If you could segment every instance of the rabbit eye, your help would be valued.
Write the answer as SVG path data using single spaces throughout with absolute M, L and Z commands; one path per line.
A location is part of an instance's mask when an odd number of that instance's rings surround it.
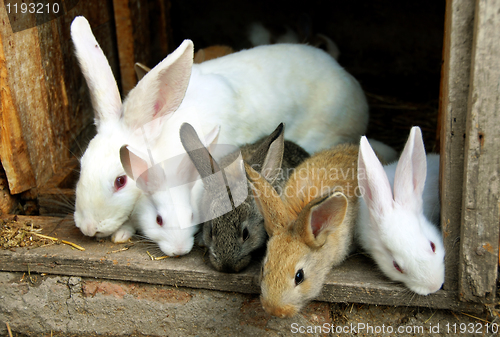
M 156 221 L 159 226 L 162 226 L 163 224 L 163 220 L 161 216 L 159 214 L 158 216 L 157 214 Z
M 435 245 L 431 240 L 430 245 L 432 250 L 435 254 L 435 249 L 436 249 Z
M 126 185 L 127 181 L 127 176 L 125 175 L 121 175 L 123 176 L 120 176 L 115 179 L 114 186 L 116 191 L 120 190 L 122 188 Z
M 296 286 L 303 282 L 304 278 L 304 273 L 303 269 L 299 269 L 295 275 L 295 284 Z
M 242 235 L 243 241 L 244 241 L 248 240 L 249 236 L 249 232 L 247 228 L 244 228 L 243 231 Z
M 394 261 L 393 260 L 393 264 L 396 270 L 397 270 L 401 273 L 403 273 L 403 271 L 399 265 Z

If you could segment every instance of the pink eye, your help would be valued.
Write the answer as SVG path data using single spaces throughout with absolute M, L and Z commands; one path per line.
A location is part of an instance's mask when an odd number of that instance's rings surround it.
M 393 263 L 393 264 L 396 270 L 397 270 L 401 273 L 403 273 L 402 269 L 401 268 L 394 260 Z
M 430 242 L 430 245 L 433 252 L 435 252 L 435 250 L 436 248 L 434 243 L 432 242 Z
M 156 221 L 159 226 L 162 226 L 163 224 L 163 220 L 161 216 L 159 214 L 158 216 L 157 214 Z
M 121 189 L 126 185 L 127 181 L 127 176 L 125 175 L 123 175 L 116 178 L 114 184 L 115 190 L 117 191 Z

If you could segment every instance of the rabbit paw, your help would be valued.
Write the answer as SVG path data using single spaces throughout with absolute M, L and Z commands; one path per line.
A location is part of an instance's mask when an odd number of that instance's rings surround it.
M 115 243 L 124 243 L 128 241 L 132 236 L 135 232 L 134 228 L 131 226 L 126 224 L 121 227 L 114 233 L 113 234 L 111 238 L 111 241 Z

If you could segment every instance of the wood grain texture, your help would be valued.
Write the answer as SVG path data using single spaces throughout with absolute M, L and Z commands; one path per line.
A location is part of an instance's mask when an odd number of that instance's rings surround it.
M 459 292 L 462 300 L 469 301 L 490 303 L 494 301 L 497 286 L 499 234 L 500 158 L 500 61 L 500 0 L 478 0 L 476 2 L 470 85 L 467 120 L 467 135 L 465 145 L 465 164 L 462 212 Z
M 439 113 L 440 147 L 440 167 L 441 223 L 446 254 L 445 265 L 445 279 L 444 290 L 458 290 L 458 265 L 460 246 L 460 235 L 462 196 L 462 185 L 464 170 L 464 149 L 466 126 L 467 104 L 469 84 L 474 14 L 474 0 L 447 0 L 446 7 L 443 59 Z
M 18 217 L 18 221 L 34 221 L 41 225 L 45 234 L 72 242 L 84 247 L 86 251 L 80 251 L 63 244 L 32 249 L 18 248 L 13 251 L 0 249 L 0 271 L 27 271 L 29 266 L 30 273 L 44 273 L 65 275 L 95 277 L 105 279 L 125 280 L 156 284 L 161 284 L 245 293 L 260 293 L 259 280 L 260 264 L 255 261 L 241 273 L 233 274 L 221 273 L 213 269 L 200 248 L 196 248 L 187 256 L 152 261 L 145 251 L 155 252 L 154 247 L 139 243 L 114 244 L 108 240 L 97 241 L 93 238 L 83 236 L 70 218 L 65 219 L 46 217 Z M 330 302 L 355 302 L 386 305 L 407 306 L 420 306 L 477 312 L 483 311 L 483 305 L 459 302 L 457 292 L 441 290 L 428 296 L 413 295 L 404 287 L 385 278 L 372 261 L 358 253 L 330 272 L 318 300 Z
M 74 55 L 74 49 L 70 36 L 70 25 L 75 15 L 83 15 L 87 17 L 105 53 L 110 56 L 109 60 L 113 70 L 117 72 L 118 61 L 116 57 L 114 26 L 111 0 L 100 2 L 81 2 L 68 13 L 55 19 L 36 26 L 13 33 L 4 6 L 0 7 L 1 62 L 2 66 L 1 86 L 2 110 L 2 139 L 0 158 L 5 169 L 11 194 L 16 194 L 42 186 L 53 176 L 72 155 L 69 151 L 78 136 L 92 121 L 92 111 L 86 85 Z
M 0 159 L 5 170 L 9 186 L 10 192 L 13 194 L 21 193 L 36 186 L 35 174 L 31 165 L 28 147 L 25 141 L 22 129 L 21 120 L 19 116 L 20 107 L 18 106 L 14 90 L 10 84 L 14 75 L 13 72 L 16 68 L 10 61 L 10 52 L 13 42 L 11 38 L 12 34 L 4 5 L 0 7 L 0 18 L 2 22 L 0 33 L 0 93 L 1 107 L 0 112 L 1 116 L 0 135 Z
M 138 61 L 152 68 L 168 54 L 169 33 L 170 29 L 168 17 L 170 3 L 166 0 L 155 0 L 147 2 L 136 0 L 129 0 L 125 1 L 113 0 L 117 40 L 120 63 L 121 83 L 123 96 L 126 96 L 131 89 L 137 84 L 137 78 L 134 69 L 134 64 Z
M 113 5 L 115 20 L 118 50 L 120 65 L 121 80 L 122 92 L 126 95 L 135 85 L 137 81 L 134 69 L 135 58 L 134 55 L 134 46 L 132 20 L 130 7 L 130 1 L 113 0 Z

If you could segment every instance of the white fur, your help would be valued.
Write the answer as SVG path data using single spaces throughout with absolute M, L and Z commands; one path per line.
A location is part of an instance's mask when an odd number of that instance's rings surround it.
M 98 45 L 85 18 L 77 16 L 72 25 L 71 32 L 77 55 L 92 96 L 98 133 L 83 156 L 81 172 L 76 191 L 75 224 L 88 236 L 108 236 L 118 230 L 131 213 L 140 191 L 131 181 L 121 190 L 114 189 L 114 182 L 117 177 L 125 174 L 118 157 L 120 147 L 126 143 L 148 155 L 157 163 L 184 152 L 179 137 L 180 124 L 189 122 L 203 136 L 216 125 L 222 125 L 219 143 L 239 145 L 252 142 L 271 132 L 281 122 L 288 124 L 286 137 L 312 152 L 346 141 L 354 141 L 365 132 L 368 120 L 368 108 L 364 94 L 357 81 L 337 64 L 329 55 L 318 49 L 309 46 L 284 44 L 253 48 L 193 66 L 193 43 L 187 40 L 142 78 L 121 106 L 115 81 L 105 57 Z
M 357 225 L 357 235 L 362 246 L 373 258 L 385 275 L 393 280 L 401 282 L 417 294 L 426 295 L 435 292 L 440 289 L 444 281 L 444 247 L 441 234 L 437 226 L 439 219 L 439 195 L 438 191 L 439 169 L 439 155 L 433 154 L 426 155 L 419 127 L 413 127 L 400 160 L 383 168 L 364 136 L 361 140 L 358 167 L 358 182 L 364 196 L 360 200 L 360 208 Z M 394 261 L 402 268 L 403 274 L 395 268 Z M 430 241 L 434 243 L 436 252 L 432 251 Z
M 191 251 L 194 241 L 194 235 L 198 229 L 198 218 L 196 202 L 203 190 L 194 186 L 202 185 L 197 171 L 189 157 L 186 153 L 178 155 L 151 166 L 144 157 L 137 153 L 133 153 L 126 146 L 120 150 L 122 164 L 128 176 L 136 181 L 138 186 L 143 192 L 136 203 L 129 222 L 124 225 L 113 235 L 113 239 L 121 239 L 137 229 L 148 239 L 158 244 L 162 252 L 170 256 L 184 255 Z M 209 146 L 217 142 L 220 128 L 216 127 L 206 136 L 204 145 Z M 163 220 L 158 224 L 158 216 Z M 132 160 L 126 161 L 133 156 Z

